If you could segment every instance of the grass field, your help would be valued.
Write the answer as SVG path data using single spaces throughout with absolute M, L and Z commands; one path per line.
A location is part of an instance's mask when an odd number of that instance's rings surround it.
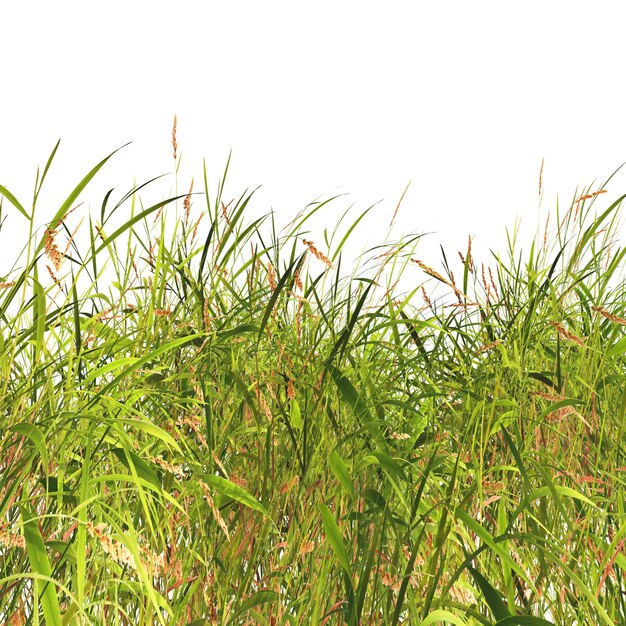
M 308 220 L 338 200 L 312 204 L 281 232 L 270 216 L 249 222 L 250 193 L 232 199 L 223 193 L 228 167 L 216 185 L 206 178 L 197 190 L 145 207 L 135 189 L 115 201 L 112 193 L 82 224 L 76 237 L 69 225 L 76 199 L 108 159 L 91 171 L 39 231 L 35 206 L 57 148 L 36 180 L 34 202 L 27 207 L 2 186 L 2 216 L 28 222 L 31 232 L 24 253 L 0 280 L 0 624 L 194 625 L 295 624 L 613 625 L 626 623 L 625 542 L 626 297 L 619 235 L 621 198 L 594 209 L 609 196 L 587 192 L 553 215 L 522 254 L 512 234 L 500 255 L 478 263 L 469 249 L 437 259 L 421 259 L 418 235 L 379 243 L 353 268 L 341 256 L 362 217 L 339 219 L 324 241 L 310 241 Z M 413 290 L 399 294 L 399 278 Z

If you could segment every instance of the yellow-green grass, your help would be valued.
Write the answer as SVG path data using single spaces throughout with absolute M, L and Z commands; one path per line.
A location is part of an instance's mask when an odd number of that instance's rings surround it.
M 447 261 L 420 259 L 417 236 L 379 243 L 368 263 L 347 268 L 341 254 L 361 216 L 323 242 L 311 242 L 307 223 L 326 203 L 313 203 L 279 234 L 268 217 L 247 221 L 253 194 L 224 198 L 225 171 L 211 195 L 205 172 L 204 189 L 144 207 L 135 188 L 114 205 L 109 195 L 97 215 L 86 220 L 82 246 L 68 225 L 68 212 L 106 159 L 90 172 L 41 231 L 35 229 L 35 206 L 56 149 L 36 183 L 33 207 L 29 211 L 3 186 L 3 211 L 30 224 L 30 239 L 22 257 L 0 283 L 0 624 L 268 624 L 520 624 L 626 624 L 624 415 L 626 411 L 623 250 L 617 243 L 621 197 L 597 214 L 594 194 L 573 201 L 548 238 L 540 233 L 523 257 L 513 236 L 504 254 L 481 266 L 464 250 L 456 279 Z M 393 287 L 406 272 L 414 277 L 412 293 L 396 294 Z M 448 295 L 433 301 L 423 285 L 442 284 Z M 124 223 L 110 220 L 120 206 L 131 215 Z

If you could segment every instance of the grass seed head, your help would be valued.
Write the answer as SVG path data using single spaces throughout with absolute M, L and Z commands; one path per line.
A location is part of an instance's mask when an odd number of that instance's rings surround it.
M 595 192 L 589 194 L 585 194 L 579 197 L 576 201 L 576 203 L 579 203 L 585 200 L 594 198 L 595 197 L 601 194 L 607 193 L 609 191 L 606 189 L 602 189 Z
M 191 207 L 191 198 L 193 190 L 194 183 L 194 179 L 192 177 L 189 191 L 183 202 L 183 206 L 185 214 L 185 225 L 187 226 L 189 222 L 190 211 Z
M 294 274 L 294 283 L 297 288 L 301 291 L 303 291 L 303 284 L 300 275 L 300 270 L 298 269 Z
M 228 204 L 224 204 L 223 200 L 221 203 L 221 207 L 222 215 L 226 222 L 230 225 L 230 219 L 228 213 L 228 209 L 232 203 L 233 202 L 232 198 L 231 200 Z
M 87 531 L 93 538 L 97 539 L 102 549 L 118 563 L 129 567 L 136 571 L 137 567 L 134 557 L 131 552 L 120 542 L 111 538 L 106 531 L 106 525 L 102 523 L 95 525 L 87 523 Z
M 230 540 L 230 533 L 227 525 L 215 504 L 211 494 L 210 489 L 208 485 L 202 481 L 198 481 L 203 492 L 213 516 L 217 523 L 220 528 L 226 537 L 229 542 Z
M 390 227 L 393 225 L 401 204 L 409 187 L 411 183 L 411 180 L 409 180 L 402 194 L 394 212 L 392 219 L 390 223 Z
M 421 260 L 412 258 L 411 261 L 415 263 L 427 274 L 445 284 L 452 286 L 450 282 L 435 270 L 431 267 L 422 262 Z
M 267 268 L 267 276 L 271 291 L 274 292 L 277 287 L 276 277 L 277 277 L 276 271 L 273 265 L 268 261 Z
M 491 267 L 488 267 L 488 271 L 489 273 L 491 286 L 492 286 L 495 293 L 498 298 L 500 297 L 499 294 L 492 272 Z
M 331 269 L 333 269 L 333 265 L 329 258 L 326 256 L 316 248 L 313 242 L 305 239 L 302 239 L 303 243 L 307 246 L 309 250 L 317 259 L 321 261 L 325 264 Z
M 427 305 L 432 309 L 433 307 L 432 303 L 429 297 L 426 292 L 424 287 L 422 286 L 421 288 L 422 296 Z
M 26 549 L 26 545 L 24 536 L 14 532 L 8 530 L 5 528 L 0 530 L 0 544 L 8 548 L 18 548 L 24 550 Z
M 199 217 L 196 221 L 193 228 L 191 242 L 193 246 L 193 244 L 196 239 L 199 225 L 205 214 L 206 213 L 201 213 Z
M 601 307 L 596 306 L 592 306 L 591 308 L 607 319 L 615 323 L 622 325 L 626 325 L 626 319 L 610 313 L 605 309 Z
M 50 266 L 50 265 L 46 264 L 46 268 L 50 276 L 59 289 L 62 289 L 62 286 L 58 278 L 53 270 Z
M 575 343 L 585 348 L 585 343 L 581 338 L 574 334 L 566 330 L 562 324 L 558 322 L 550 321 L 549 324 L 553 326 L 557 331 L 562 338 L 566 339 Z
M 58 271 L 64 258 L 62 253 L 59 250 L 55 240 L 57 233 L 55 229 L 49 229 L 46 231 L 45 248 L 45 253 L 54 266 L 55 270 Z
M 175 113 L 173 121 L 172 134 L 172 136 L 173 157 L 175 161 L 177 158 L 178 143 L 177 140 L 177 117 Z
M 544 229 L 543 244 L 543 251 L 547 251 L 548 230 L 550 218 L 550 213 L 549 211 L 546 220 Z
M 64 258 L 67 254 L 71 245 L 74 240 L 74 239 L 84 220 L 84 217 L 82 217 L 77 225 L 71 234 L 70 238 L 69 238 L 64 251 L 62 254 Z

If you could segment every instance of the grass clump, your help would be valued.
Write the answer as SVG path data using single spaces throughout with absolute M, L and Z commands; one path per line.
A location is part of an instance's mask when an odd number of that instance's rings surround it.
M 35 205 L 57 148 L 36 183 L 31 212 L 2 186 L 3 204 L 29 221 L 30 235 L 24 254 L 0 281 L 0 622 L 8 624 L 458 624 L 614 624 L 626 621 L 624 573 L 624 417 L 626 412 L 624 250 L 616 245 L 621 197 L 598 215 L 592 208 L 597 194 L 585 194 L 556 219 L 555 231 L 535 240 L 524 258 L 510 235 L 506 257 L 495 255 L 491 267 L 475 262 L 469 244 L 456 276 L 446 255 L 439 271 L 416 256 L 417 236 L 380 244 L 348 274 L 341 255 L 362 214 L 341 235 L 337 228 L 316 244 L 305 230 L 308 220 L 332 200 L 311 205 L 278 234 L 270 215 L 247 223 L 248 192 L 227 203 L 223 176 L 212 196 L 205 173 L 203 194 L 185 193 L 144 208 L 135 187 L 114 205 L 109 192 L 82 245 L 67 223 L 75 200 L 108 159 L 103 160 L 80 182 L 41 233 L 35 230 Z M 447 291 L 439 300 L 427 295 L 424 284 L 435 282 Z M 401 275 L 416 287 L 408 295 L 396 293 Z M 131 215 L 115 224 L 121 206 Z

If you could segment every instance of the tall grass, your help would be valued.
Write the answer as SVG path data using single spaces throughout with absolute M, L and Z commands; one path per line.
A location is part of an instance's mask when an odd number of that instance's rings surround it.
M 626 413 L 624 251 L 618 243 L 621 196 L 600 213 L 593 209 L 598 193 L 576 199 L 522 255 L 512 234 L 506 252 L 486 265 L 474 261 L 471 248 L 438 264 L 419 258 L 418 236 L 383 242 L 350 268 L 341 254 L 364 214 L 315 243 L 306 229 L 311 218 L 337 199 L 313 204 L 277 233 L 272 216 L 246 221 L 253 194 L 225 197 L 226 171 L 214 188 L 204 172 L 204 187 L 144 208 L 136 187 L 114 204 L 109 193 L 96 216 L 88 216 L 82 245 L 68 223 L 75 200 L 112 154 L 90 171 L 40 232 L 35 227 L 36 202 L 57 148 L 36 180 L 33 206 L 29 211 L 3 186 L 4 209 L 29 222 L 30 234 L 23 256 L 0 282 L 0 623 L 13 624 L 409 624 L 510 625 L 626 623 L 624 473 L 624 418 Z M 433 283 L 444 287 L 445 297 L 431 297 Z M 402 296 L 395 287 L 400 279 L 413 290 Z M 122 207 L 130 217 L 115 223 Z

